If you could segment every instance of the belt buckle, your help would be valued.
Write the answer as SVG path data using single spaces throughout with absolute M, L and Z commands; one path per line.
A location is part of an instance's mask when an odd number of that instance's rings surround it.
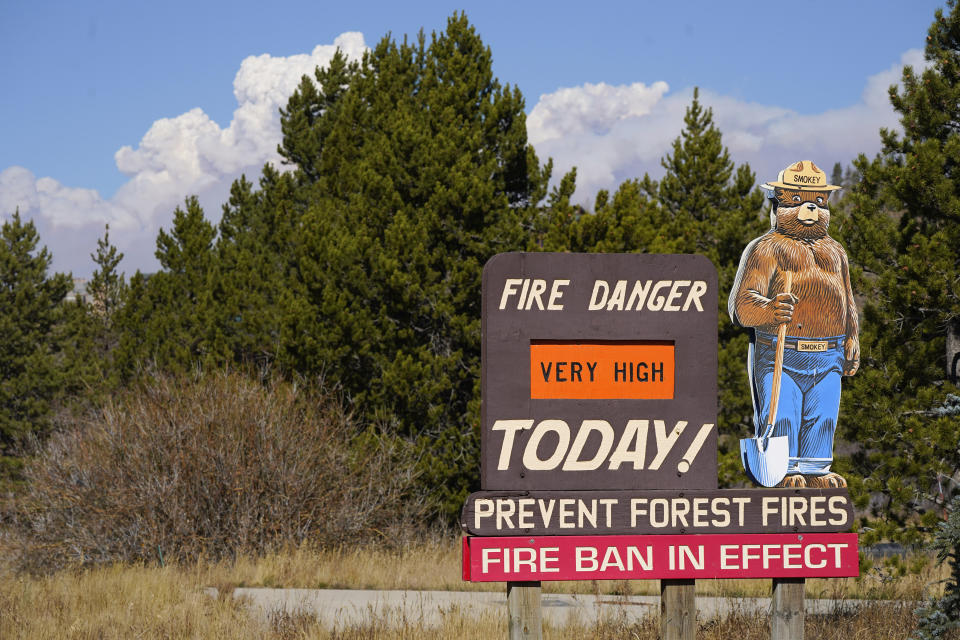
M 826 352 L 828 348 L 828 341 L 802 340 L 797 340 L 797 348 L 798 352 Z

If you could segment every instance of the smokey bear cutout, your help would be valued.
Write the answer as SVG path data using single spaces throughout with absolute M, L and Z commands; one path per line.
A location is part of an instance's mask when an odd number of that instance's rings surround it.
M 733 323 L 752 330 L 748 361 L 757 437 L 741 444 L 743 466 L 753 481 L 764 486 L 829 488 L 846 486 L 846 481 L 831 469 L 840 398 L 841 377 L 855 375 L 859 365 L 858 317 L 850 280 L 847 255 L 841 245 L 828 235 L 830 216 L 827 201 L 837 186 L 828 184 L 825 173 L 806 159 L 781 171 L 777 180 L 762 185 L 771 203 L 771 230 L 745 247 L 727 305 Z M 779 438 L 780 448 L 769 446 Z

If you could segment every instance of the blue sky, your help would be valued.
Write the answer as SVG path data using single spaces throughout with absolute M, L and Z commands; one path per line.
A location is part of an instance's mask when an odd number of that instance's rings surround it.
M 763 181 L 791 161 L 808 157 L 827 167 L 879 149 L 878 127 L 897 124 L 884 95 L 904 62 L 917 63 L 935 9 L 944 3 L 924 0 L 869 2 L 616 2 L 570 3 L 517 1 L 386 3 L 306 2 L 39 2 L 0 2 L 0 217 L 7 218 L 16 206 L 37 224 L 58 268 L 86 277 L 93 267 L 88 257 L 108 221 L 114 241 L 127 255 L 123 268 L 154 270 L 153 249 L 157 228 L 168 225 L 174 208 L 187 194 L 199 194 L 209 216 L 216 219 L 228 184 L 242 171 L 255 176 L 276 145 L 276 109 L 301 70 L 328 59 L 335 43 L 358 53 L 390 32 L 394 37 L 443 29 L 451 12 L 463 9 L 493 53 L 495 73 L 503 83 L 517 84 L 526 97 L 530 137 L 542 159 L 554 157 L 559 173 L 576 164 L 581 176 L 577 199 L 590 204 L 598 188 L 614 189 L 625 179 L 659 171 L 658 161 L 680 130 L 682 114 L 694 85 L 701 88 L 703 101 L 713 107 L 735 162 L 749 162 Z

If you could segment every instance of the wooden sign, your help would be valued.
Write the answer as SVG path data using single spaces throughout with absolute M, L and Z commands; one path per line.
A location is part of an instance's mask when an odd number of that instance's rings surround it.
M 475 582 L 496 581 L 594 580 L 654 579 L 836 577 L 853 577 L 859 575 L 857 535 L 848 533 L 808 534 L 758 534 L 677 536 L 673 535 L 638 536 L 468 537 L 463 538 L 463 579 Z
M 821 533 L 848 531 L 853 523 L 853 508 L 846 489 L 825 489 L 815 490 L 781 489 L 771 490 L 742 489 L 736 490 L 632 491 L 572 491 L 560 492 L 538 491 L 522 492 L 484 491 L 470 494 L 461 514 L 461 526 L 466 533 L 479 536 L 669 534 Z
M 482 421 L 481 488 L 488 490 L 715 489 L 716 485 L 717 274 L 711 262 L 698 255 L 509 253 L 492 257 L 483 271 Z

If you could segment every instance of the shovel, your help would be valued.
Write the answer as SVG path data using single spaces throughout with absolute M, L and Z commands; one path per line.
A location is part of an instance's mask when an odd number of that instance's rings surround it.
M 775 424 L 780 392 L 785 339 L 787 323 L 782 323 L 778 329 L 771 393 L 770 410 L 764 435 L 740 440 L 741 461 L 747 474 L 755 483 L 765 487 L 773 487 L 783 480 L 786 474 L 789 462 L 789 445 L 787 436 L 771 437 Z M 790 293 L 792 282 L 792 272 L 784 271 L 784 293 Z

